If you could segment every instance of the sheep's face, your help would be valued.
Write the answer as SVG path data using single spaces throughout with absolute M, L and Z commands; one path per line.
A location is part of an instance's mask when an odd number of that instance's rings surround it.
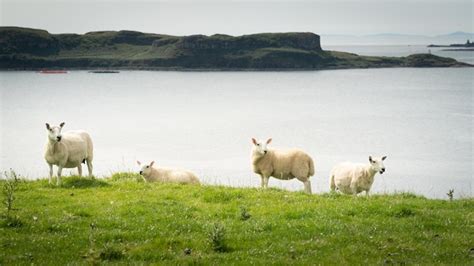
M 385 167 L 383 163 L 387 156 L 384 156 L 380 158 L 376 158 L 371 156 L 369 156 L 369 161 L 373 170 L 382 174 L 385 172 Z
M 141 176 L 149 176 L 151 172 L 151 169 L 154 163 L 154 161 L 153 161 L 149 164 L 143 164 L 139 161 L 137 161 L 137 163 L 140 167 L 141 168 L 139 172 Z
M 60 142 L 62 138 L 62 132 L 61 134 L 62 129 L 65 124 L 63 121 L 59 126 L 50 126 L 47 122 L 46 124 L 46 128 L 48 131 L 48 137 L 50 141 L 55 142 Z
M 253 145 L 253 152 L 263 156 L 264 155 L 268 152 L 267 146 L 272 140 L 271 138 L 266 141 L 267 142 L 262 142 L 258 141 L 254 138 L 252 138 Z

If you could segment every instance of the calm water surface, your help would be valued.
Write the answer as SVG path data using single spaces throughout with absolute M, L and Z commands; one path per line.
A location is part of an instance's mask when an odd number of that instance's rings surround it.
M 11 168 L 30 178 L 46 177 L 49 170 L 43 158 L 43 151 L 46 140 L 45 122 L 56 124 L 66 121 L 65 129 L 83 129 L 89 131 L 95 143 L 95 175 L 104 176 L 116 171 L 139 171 L 134 162 L 155 160 L 158 165 L 187 168 L 196 172 L 205 183 L 235 186 L 258 186 L 261 179 L 251 172 L 250 160 L 251 138 L 273 137 L 273 147 L 300 147 L 312 155 L 316 163 L 316 175 L 313 179 L 313 192 L 329 191 L 328 174 L 332 166 L 341 161 L 367 162 L 369 155 L 387 155 L 385 174 L 376 176 L 373 192 L 409 191 L 427 196 L 444 198 L 447 191 L 453 187 L 456 196 L 472 196 L 473 166 L 473 70 L 465 68 L 447 69 L 400 69 L 385 69 L 290 72 L 167 72 L 123 71 L 118 74 L 90 74 L 84 71 L 76 71 L 61 75 L 48 75 L 31 72 L 0 72 L 1 121 L 0 169 L 5 170 Z M 270 186 L 300 191 L 304 187 L 299 181 L 279 181 L 271 179 Z

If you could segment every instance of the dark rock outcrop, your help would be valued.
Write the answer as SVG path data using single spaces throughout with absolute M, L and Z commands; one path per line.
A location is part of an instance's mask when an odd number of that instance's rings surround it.
M 195 50 L 244 50 L 266 48 L 290 48 L 308 50 L 321 51 L 320 36 L 312 33 L 265 33 L 263 34 L 257 34 L 234 37 L 226 35 L 215 35 L 211 36 L 199 35 L 192 35 L 181 38 L 177 45 L 178 48 Z
M 0 32 L 0 54 L 13 54 L 17 53 L 44 56 L 52 55 L 58 53 L 60 49 L 60 46 L 58 40 L 44 30 L 37 30 L 24 28 L 12 27 L 4 27 Z

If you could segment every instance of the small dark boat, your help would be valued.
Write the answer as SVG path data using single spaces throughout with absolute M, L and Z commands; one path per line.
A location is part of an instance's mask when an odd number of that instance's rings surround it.
M 119 73 L 119 71 L 111 70 L 95 70 L 93 71 L 89 71 L 89 73 L 92 73 L 105 74 L 115 73 Z
M 69 72 L 65 70 L 64 70 L 41 70 L 37 73 L 46 74 L 65 74 Z

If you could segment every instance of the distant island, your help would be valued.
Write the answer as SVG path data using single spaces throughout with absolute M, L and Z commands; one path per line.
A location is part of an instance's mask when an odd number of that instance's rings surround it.
M 431 44 L 426 47 L 446 47 L 455 48 L 453 49 L 443 49 L 443 51 L 474 51 L 474 42 L 470 42 L 470 40 L 467 40 L 466 43 L 462 44 L 457 44 L 443 45 L 439 45 Z
M 5 70 L 75 69 L 83 69 L 90 70 L 99 69 L 162 70 L 308 70 L 364 68 L 409 67 L 458 67 L 473 66 L 453 59 L 427 54 L 416 54 L 404 57 L 362 56 L 350 53 L 334 51 L 326 51 L 321 48 L 319 35 L 307 32 L 301 33 L 266 33 L 238 36 L 237 37 L 220 34 L 209 36 L 202 35 L 176 36 L 128 31 L 100 31 L 83 34 L 51 34 L 44 30 L 16 27 L 0 27 L 0 69 Z

